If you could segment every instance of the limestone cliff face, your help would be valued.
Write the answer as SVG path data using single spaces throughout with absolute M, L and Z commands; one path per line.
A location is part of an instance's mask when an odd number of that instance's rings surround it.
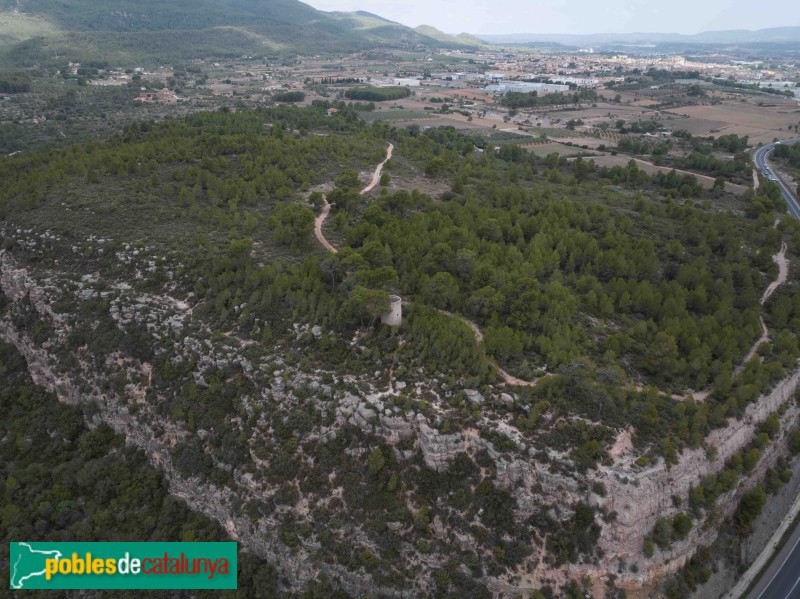
M 647 583 L 681 567 L 691 555 L 698 544 L 708 544 L 716 537 L 717 531 L 713 527 L 703 532 L 702 527 L 695 527 L 684 541 L 674 544 L 670 551 L 657 552 L 653 559 L 647 560 L 641 556 L 643 538 L 653 529 L 658 517 L 675 515 L 679 510 L 673 503 L 673 496 L 680 498 L 683 506 L 687 504 L 690 491 L 705 477 L 722 470 L 727 460 L 753 440 L 759 425 L 769 416 L 786 406 L 785 411 L 781 417 L 782 433 L 764 452 L 758 465 L 737 488 L 721 496 L 717 503 L 717 511 L 722 517 L 731 515 L 743 493 L 754 486 L 786 451 L 787 432 L 797 427 L 800 411 L 793 400 L 800 378 L 800 371 L 796 371 L 777 384 L 774 389 L 747 408 L 745 417 L 741 420 L 730 419 L 727 427 L 713 431 L 706 440 L 708 444 L 717 448 L 716 459 L 709 460 L 704 449 L 684 450 L 678 464 L 669 469 L 662 463 L 644 470 L 637 470 L 632 463 L 632 458 L 618 460 L 615 465 L 600 472 L 608 490 L 608 495 L 601 503 L 618 514 L 616 521 L 605 527 L 600 542 L 602 549 L 619 560 L 638 564 L 639 573 L 631 577 L 632 582 Z
M 446 435 L 438 430 L 436 421 L 419 412 L 405 412 L 389 404 L 381 394 L 348 392 L 336 399 L 334 423 L 320 427 L 312 433 L 319 439 L 331 438 L 346 423 L 381 436 L 396 449 L 399 459 L 410 459 L 417 448 L 428 467 L 442 472 L 459 453 L 485 451 L 494 462 L 498 473 L 494 484 L 507 488 L 516 501 L 515 515 L 520 524 L 543 505 L 551 505 L 557 516 L 569 517 L 569 506 L 580 500 L 617 513 L 616 520 L 603 524 L 599 545 L 605 555 L 596 564 L 574 564 L 557 569 L 531 560 L 545 555 L 538 547 L 512 583 L 507 576 L 483 578 L 495 594 L 537 588 L 543 579 L 562 581 L 587 575 L 600 582 L 619 570 L 617 584 L 632 590 L 645 587 L 680 567 L 700 543 L 707 544 L 717 535 L 713 528 L 694 527 L 687 539 L 647 560 L 642 557 L 642 542 L 659 517 L 674 515 L 673 495 L 686 503 L 691 489 L 707 475 L 721 470 L 727 459 L 751 442 L 761 421 L 781 409 L 782 432 L 796 427 L 800 414 L 792 399 L 800 381 L 800 371 L 795 371 L 748 408 L 744 418 L 710 434 L 707 443 L 718 448 L 715 460 L 709 460 L 704 450 L 689 450 L 682 453 L 679 463 L 668 469 L 662 463 L 644 470 L 634 466 L 634 456 L 623 451 L 614 462 L 580 478 L 554 466 L 568 461 L 553 451 L 547 463 L 542 463 L 514 428 L 501 422 L 495 431 L 506 436 L 517 448 L 515 452 L 502 452 L 471 428 Z M 222 488 L 198 477 L 184 477 L 173 464 L 170 450 L 190 433 L 148 411 L 147 402 L 159 402 L 159 397 L 145 399 L 153 367 L 132 358 L 116 357 L 137 384 L 127 386 L 124 394 L 103 389 L 97 372 L 67 370 L 45 344 L 37 345 L 25 331 L 18 330 L 9 315 L 0 315 L 0 337 L 14 344 L 25 357 L 34 381 L 57 394 L 60 400 L 74 404 L 84 402 L 97 404 L 97 413 L 91 418 L 94 424 L 104 421 L 147 453 L 152 463 L 164 472 L 173 494 L 185 500 L 189 506 L 214 518 L 250 550 L 273 561 L 296 591 L 319 572 L 319 565 L 309 557 L 320 548 L 312 542 L 301 542 L 300 548 L 290 549 L 275 535 L 279 522 L 272 516 L 253 518 L 240 508 L 244 500 L 261 496 L 265 489 L 243 468 L 234 470 L 234 486 Z M 138 297 L 132 305 L 111 304 L 115 320 L 134 318 L 138 305 L 163 328 L 165 339 L 195 356 L 199 365 L 236 361 L 244 375 L 257 380 L 258 367 L 241 355 L 224 354 L 212 346 L 180 333 L 191 312 L 188 306 L 169 297 L 159 301 Z M 0 287 L 14 307 L 28 300 L 33 309 L 62 338 L 70 328 L 64 316 L 53 309 L 53 284 L 38 282 L 7 252 L 0 252 Z M 722 516 L 732 513 L 740 496 L 787 450 L 785 432 L 765 451 L 757 467 L 738 488 L 721 497 L 716 508 Z M 398 590 L 376 588 L 370 575 L 327 564 L 326 573 L 352 594 L 402 596 Z M 477 545 L 470 532 L 451 530 L 440 521 L 432 523 L 435 536 L 466 549 Z M 441 560 L 435 555 L 424 555 L 415 562 L 421 569 L 417 591 L 423 591 Z M 284 370 L 274 372 L 269 384 L 271 393 L 281 393 Z M 600 481 L 608 491 L 603 498 L 591 493 L 590 487 Z M 320 381 L 309 381 L 325 394 L 331 394 Z

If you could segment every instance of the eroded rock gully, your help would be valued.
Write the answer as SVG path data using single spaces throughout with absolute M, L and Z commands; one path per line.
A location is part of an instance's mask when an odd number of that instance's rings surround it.
M 379 394 L 359 396 L 347 392 L 337 403 L 335 425 L 315 432 L 322 438 L 347 422 L 384 437 L 403 456 L 400 444 L 411 441 L 421 452 L 428 467 L 442 471 L 460 452 L 485 449 L 497 466 L 497 484 L 509 489 L 516 501 L 515 515 L 520 524 L 541 505 L 568 506 L 582 499 L 617 514 L 616 521 L 603 524 L 599 545 L 605 556 L 596 564 L 574 564 L 555 569 L 540 563 L 528 570 L 525 563 L 512 583 L 507 576 L 483 579 L 495 594 L 538 588 L 543 577 L 555 582 L 590 577 L 599 583 L 618 571 L 616 585 L 633 591 L 649 586 L 685 563 L 698 544 L 708 544 L 717 535 L 714 528 L 694 527 L 686 539 L 646 560 L 642 555 L 642 542 L 659 517 L 677 513 L 672 496 L 678 496 L 686 506 L 690 491 L 702 478 L 723 468 L 725 461 L 751 441 L 760 422 L 786 405 L 781 417 L 783 433 L 765 451 L 757 467 L 736 489 L 722 496 L 716 505 L 721 516 L 731 514 L 743 492 L 757 482 L 786 450 L 786 433 L 798 423 L 798 409 L 792 400 L 800 379 L 800 370 L 793 373 L 748 407 L 744 418 L 710 434 L 706 442 L 718 449 L 714 460 L 709 460 L 704 450 L 684 450 L 677 465 L 668 470 L 663 463 L 644 469 L 636 467 L 630 451 L 621 451 L 612 465 L 589 473 L 585 478 L 552 472 L 549 464 L 537 463 L 533 449 L 518 441 L 519 453 L 510 459 L 472 429 L 442 435 L 421 412 L 411 417 L 385 406 Z M 26 358 L 33 381 L 56 393 L 62 402 L 93 402 L 99 407 L 90 424 L 106 422 L 130 442 L 144 450 L 154 465 L 163 471 L 174 495 L 183 499 L 191 507 L 219 521 L 228 533 L 251 551 L 272 561 L 296 591 L 317 575 L 321 566 L 310 557 L 317 547 L 305 544 L 294 550 L 278 541 L 277 522 L 268 516 L 254 520 L 238 509 L 243 499 L 259 494 L 259 489 L 246 474 L 235 472 L 235 489 L 221 488 L 197 477 L 186 478 L 173 465 L 170 449 L 189 433 L 161 420 L 157 427 L 141 413 L 132 414 L 121 397 L 113 392 L 100 392 L 91 372 L 67 372 L 45 346 L 37 346 L 25 332 L 16 329 L 10 317 L 0 319 L 0 337 L 14 344 Z M 32 308 L 60 334 L 65 333 L 64 319 L 51 308 L 46 285 L 39 284 L 6 252 L 0 252 L 0 286 L 12 304 L 29 298 Z M 403 596 L 402 590 L 374 588 L 371 576 L 331 564 L 323 566 L 329 576 L 351 594 Z M 475 546 L 469 533 L 450 530 L 439 521 L 434 523 L 434 535 L 465 548 Z M 441 561 L 433 554 L 417 561 L 426 577 L 418 582 L 418 590 L 423 590 Z M 128 358 L 125 367 L 146 379 L 152 367 Z M 595 481 L 604 483 L 607 493 L 603 498 L 587 491 Z M 195 341 L 183 341 L 197 351 L 212 351 Z M 180 326 L 180 318 L 168 314 L 170 326 Z M 535 548 L 533 558 L 543 556 L 543 548 Z M 513 439 L 513 429 L 504 432 Z M 206 355 L 207 362 L 217 358 Z

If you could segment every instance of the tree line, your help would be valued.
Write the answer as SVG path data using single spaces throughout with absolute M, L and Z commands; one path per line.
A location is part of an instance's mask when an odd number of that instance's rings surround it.
M 511 109 L 528 108 L 543 106 L 569 104 L 577 104 L 581 102 L 591 102 L 596 101 L 598 97 L 596 91 L 592 90 L 581 90 L 571 93 L 557 92 L 544 94 L 540 96 L 537 91 L 527 92 L 509 92 L 505 93 L 501 101 L 503 105 Z
M 396 100 L 411 96 L 411 90 L 407 87 L 391 86 L 389 87 L 359 87 L 346 90 L 345 97 L 350 99 L 367 101 L 372 102 L 380 102 Z

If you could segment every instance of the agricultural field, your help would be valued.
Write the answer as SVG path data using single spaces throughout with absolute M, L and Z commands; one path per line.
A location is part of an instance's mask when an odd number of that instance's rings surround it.
M 579 137 L 565 136 L 560 132 L 555 132 L 557 133 L 548 135 L 549 140 L 558 142 L 560 143 L 569 144 L 583 148 L 585 146 L 589 149 L 596 149 L 601 145 L 607 145 L 608 142 L 600 138 L 592 136 L 593 137 Z
M 601 154 L 591 158 L 598 166 L 614 167 L 615 166 L 627 166 L 632 159 L 638 168 L 649 174 L 657 172 L 668 173 L 673 169 L 668 167 L 655 165 L 650 162 L 632 158 L 622 155 Z M 696 177 L 699 183 L 704 187 L 708 189 L 713 188 L 715 178 L 677 169 L 674 169 L 678 174 L 690 174 Z M 725 182 L 725 190 L 730 193 L 743 194 L 746 189 L 746 186 Z
M 522 144 L 521 147 L 538 156 L 543 157 L 557 152 L 560 156 L 574 156 L 586 154 L 586 150 L 578 147 L 571 147 L 561 143 L 551 142 L 546 143 L 540 143 Z
M 782 139 L 793 137 L 797 134 L 787 128 L 800 124 L 800 107 L 795 103 L 762 106 L 749 102 L 727 102 L 719 105 L 683 107 L 675 110 L 670 110 L 668 114 L 673 118 L 666 121 L 673 129 L 685 129 L 694 135 L 707 136 L 714 136 L 733 133 L 741 136 L 748 135 L 753 143 L 771 143 L 775 138 Z

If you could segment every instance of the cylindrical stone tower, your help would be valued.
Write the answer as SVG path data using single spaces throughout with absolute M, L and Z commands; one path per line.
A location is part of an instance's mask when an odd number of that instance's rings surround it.
M 389 296 L 390 302 L 390 311 L 381 315 L 381 322 L 386 325 L 398 327 L 401 325 L 402 319 L 402 301 L 401 296 L 391 295 Z

